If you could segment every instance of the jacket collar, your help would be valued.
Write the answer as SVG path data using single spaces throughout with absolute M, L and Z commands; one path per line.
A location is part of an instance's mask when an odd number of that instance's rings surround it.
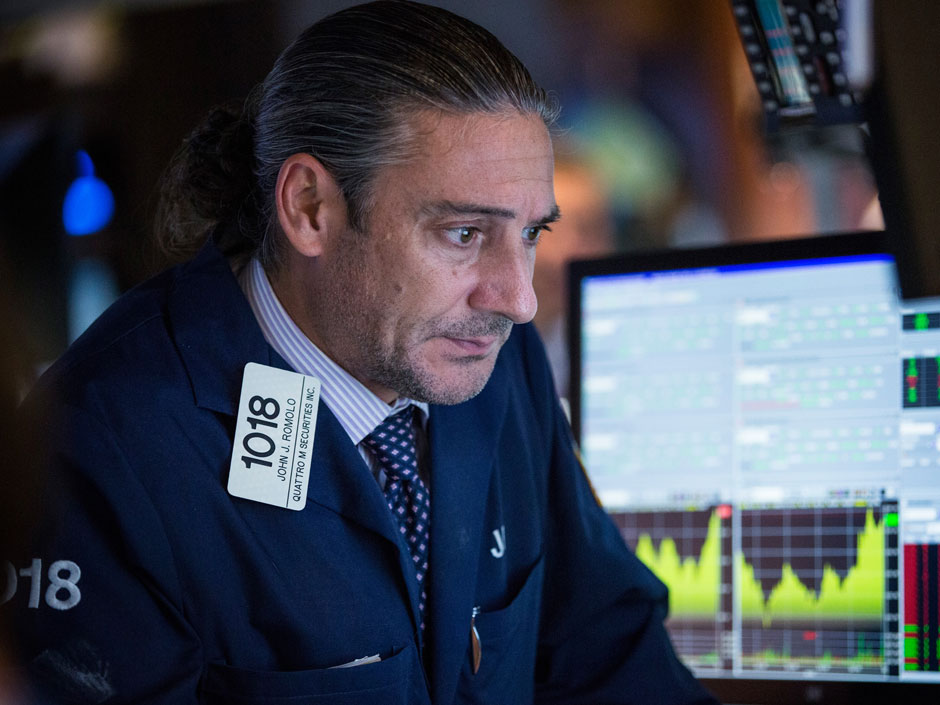
M 245 363 L 253 362 L 289 370 L 288 365 L 266 342 L 228 262 L 210 239 L 195 258 L 177 269 L 174 283 L 168 295 L 169 323 L 180 355 L 187 372 L 197 406 L 230 415 L 236 414 Z

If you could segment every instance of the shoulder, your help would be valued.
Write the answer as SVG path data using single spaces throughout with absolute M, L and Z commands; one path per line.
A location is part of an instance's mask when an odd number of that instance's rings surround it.
M 34 395 L 54 395 L 58 400 L 74 399 L 78 392 L 88 386 L 109 379 L 127 380 L 138 371 L 148 368 L 168 352 L 169 335 L 165 313 L 167 294 L 176 276 L 175 270 L 169 270 L 127 292 L 110 307 L 53 363 L 36 384 Z
M 165 272 L 126 293 L 93 324 L 40 379 L 19 410 L 17 424 L 31 424 L 44 441 L 36 457 L 59 493 L 72 492 L 70 486 L 101 487 L 99 491 L 115 498 L 114 507 L 129 506 L 118 497 L 135 495 L 145 505 L 147 495 L 169 495 L 182 475 L 201 467 L 210 482 L 230 447 L 227 423 L 215 409 L 198 404 L 191 358 L 198 357 L 207 369 L 219 369 L 227 358 L 212 355 L 214 351 L 228 352 L 236 348 L 231 339 L 215 334 L 213 328 L 240 330 L 232 314 L 218 313 L 237 309 L 238 285 L 228 268 L 220 269 L 227 277 L 208 278 L 192 270 L 191 262 Z M 230 365 L 218 374 L 237 388 Z M 201 278 L 197 293 L 192 280 Z M 226 319 L 213 325 L 210 318 Z
M 244 331 L 252 316 L 226 260 L 213 246 L 208 246 L 195 259 L 167 270 L 127 292 L 96 320 L 46 372 L 36 385 L 35 393 L 78 406 L 97 396 L 105 406 L 111 393 L 156 393 L 173 387 L 188 387 L 185 357 L 191 358 L 230 348 L 225 338 L 225 331 Z

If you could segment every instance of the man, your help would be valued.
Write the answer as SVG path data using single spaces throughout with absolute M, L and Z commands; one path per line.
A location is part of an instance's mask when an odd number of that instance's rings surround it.
M 54 696 L 81 702 L 322 702 L 343 703 L 712 702 L 673 654 L 663 627 L 666 590 L 628 551 L 596 502 L 576 460 L 539 340 L 527 324 L 537 307 L 530 283 L 537 241 L 558 214 L 552 191 L 551 104 L 515 58 L 484 30 L 443 10 L 402 2 L 379 2 L 341 12 L 312 26 L 287 49 L 239 117 L 217 111 L 189 140 L 164 193 L 166 238 L 202 248 L 194 259 L 137 288 L 117 303 L 45 376 L 31 404 L 50 403 L 49 442 L 60 510 L 52 536 L 27 564 L 10 603 L 23 624 L 23 651 L 34 680 Z

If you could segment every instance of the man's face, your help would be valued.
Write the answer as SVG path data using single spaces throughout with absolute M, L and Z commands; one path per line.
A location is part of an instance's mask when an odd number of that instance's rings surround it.
M 382 168 L 375 179 L 373 206 L 366 217 L 365 233 L 350 230 L 330 243 L 317 287 L 324 300 L 312 304 L 320 309 L 312 338 L 323 350 L 380 397 L 390 402 L 400 395 L 434 403 L 455 404 L 477 395 L 491 375 L 498 351 L 508 337 L 512 324 L 531 321 L 538 305 L 531 285 L 537 239 L 547 223 L 558 217 L 552 187 L 553 151 L 547 129 L 538 116 L 477 114 L 460 116 L 426 113 L 417 118 L 417 156 L 405 164 Z

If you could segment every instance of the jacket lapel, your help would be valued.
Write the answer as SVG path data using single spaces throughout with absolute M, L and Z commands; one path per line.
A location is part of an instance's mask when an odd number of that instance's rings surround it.
M 501 427 L 508 403 L 499 364 L 483 393 L 471 401 L 455 406 L 434 406 L 429 417 L 431 484 L 431 545 L 429 575 L 429 608 L 430 612 L 427 661 L 433 702 L 451 702 L 469 641 L 471 615 L 475 590 L 486 501 Z
M 311 458 L 311 471 L 307 497 L 308 503 L 313 502 L 387 539 L 397 552 L 402 582 L 410 604 L 413 628 L 418 631 L 418 589 L 413 575 L 414 569 L 410 555 L 399 539 L 400 531 L 387 505 L 384 493 L 346 432 L 326 406 L 320 402 Z
M 312 459 L 310 482 L 308 486 L 308 500 L 339 514 L 384 537 L 399 547 L 398 532 L 394 518 L 390 513 L 383 493 L 361 455 L 335 417 L 321 401 L 319 408 L 311 455 Z
M 168 295 L 167 307 L 170 327 L 183 363 L 187 371 L 197 406 L 233 416 L 237 413 L 237 408 L 245 363 L 254 362 L 284 369 L 291 369 L 266 342 L 250 307 L 228 263 L 210 239 L 194 259 L 176 270 L 176 280 Z

